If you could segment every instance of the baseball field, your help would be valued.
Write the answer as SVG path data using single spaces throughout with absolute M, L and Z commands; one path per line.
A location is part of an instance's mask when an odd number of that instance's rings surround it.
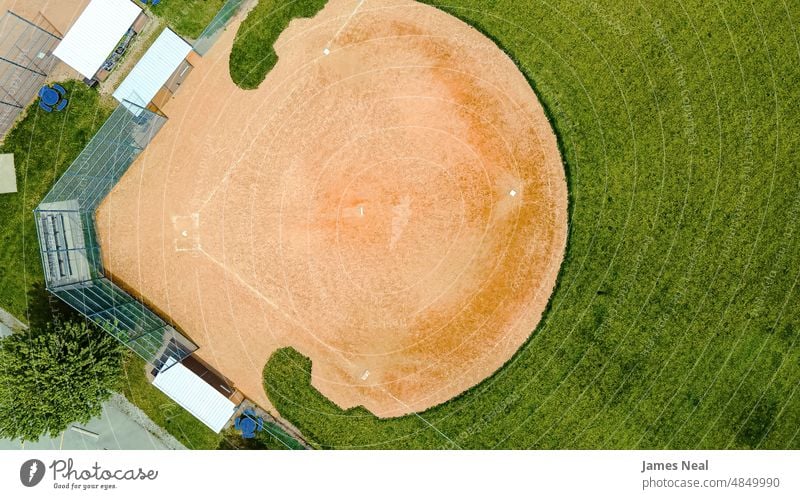
M 295 21 L 274 44 L 279 62 L 257 90 L 243 91 L 232 82 L 226 68 L 236 29 L 230 29 L 194 69 L 191 87 L 185 87 L 169 106 L 170 120 L 97 212 L 106 270 L 177 324 L 201 346 L 198 355 L 232 380 L 239 389 L 266 407 L 271 407 L 262 385 L 262 367 L 275 350 L 289 345 L 313 358 L 313 385 L 344 409 L 362 405 L 381 417 L 397 416 L 426 409 L 454 397 L 502 367 L 536 327 L 555 284 L 567 238 L 567 190 L 564 170 L 553 132 L 534 93 L 514 63 L 486 37 L 459 20 L 432 7 L 405 0 L 354 9 L 351 1 L 333 0 L 312 20 Z
M 256 90 L 238 88 L 227 69 L 246 58 L 248 29 L 279 16 L 264 8 L 243 24 L 233 23 L 168 106 L 169 121 L 96 214 L 106 267 L 116 279 L 182 328 L 200 347 L 198 354 L 260 404 L 273 408 L 321 447 L 567 448 L 796 448 L 800 440 L 800 362 L 797 286 L 800 264 L 796 227 L 800 206 L 796 164 L 798 97 L 797 5 L 649 1 L 632 7 L 589 1 L 551 3 L 475 0 L 430 3 L 331 0 L 316 17 L 292 22 L 274 44 L 277 62 Z

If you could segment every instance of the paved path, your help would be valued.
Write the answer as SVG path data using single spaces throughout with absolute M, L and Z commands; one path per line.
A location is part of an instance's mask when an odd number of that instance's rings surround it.
M 27 326 L 11 314 L 4 310 L 5 309 L 0 308 L 0 337 L 2 337 L 10 335 L 13 329 L 25 329 Z

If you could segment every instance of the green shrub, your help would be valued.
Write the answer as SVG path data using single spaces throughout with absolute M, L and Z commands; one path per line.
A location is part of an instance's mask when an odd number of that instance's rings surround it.
M 85 423 L 102 412 L 102 404 L 119 385 L 122 377 L 122 346 L 111 336 L 81 323 L 68 322 L 41 329 L 35 328 L 25 331 L 20 331 L 0 340 L 0 436 L 4 438 L 37 441 L 40 436 L 56 437 L 73 422 Z

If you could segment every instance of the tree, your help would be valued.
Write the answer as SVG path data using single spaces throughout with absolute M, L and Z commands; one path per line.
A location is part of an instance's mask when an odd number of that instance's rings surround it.
M 119 384 L 123 374 L 121 345 L 108 334 L 89 327 L 84 323 L 67 322 L 18 332 L 0 340 L 0 437 L 36 441 L 43 435 L 56 436 L 74 422 L 84 424 L 101 413 L 102 404 Z

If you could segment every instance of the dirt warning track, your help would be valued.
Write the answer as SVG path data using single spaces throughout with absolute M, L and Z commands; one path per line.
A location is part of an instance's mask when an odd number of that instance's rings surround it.
M 488 39 L 464 23 L 436 9 L 405 0 L 374 2 L 332 0 L 316 18 L 294 21 L 275 45 L 280 61 L 257 91 L 244 91 L 232 84 L 226 68 L 236 26 L 232 26 L 199 64 L 166 110 L 170 120 L 97 212 L 105 266 L 128 287 L 164 313 L 201 346 L 198 355 L 236 383 L 249 397 L 270 408 L 261 381 L 263 365 L 275 349 L 290 345 L 313 360 L 312 384 L 342 408 L 362 405 L 382 418 L 419 411 L 450 399 L 490 375 L 512 356 L 537 325 L 555 284 L 567 237 L 567 187 L 555 137 L 532 90 L 516 66 Z

